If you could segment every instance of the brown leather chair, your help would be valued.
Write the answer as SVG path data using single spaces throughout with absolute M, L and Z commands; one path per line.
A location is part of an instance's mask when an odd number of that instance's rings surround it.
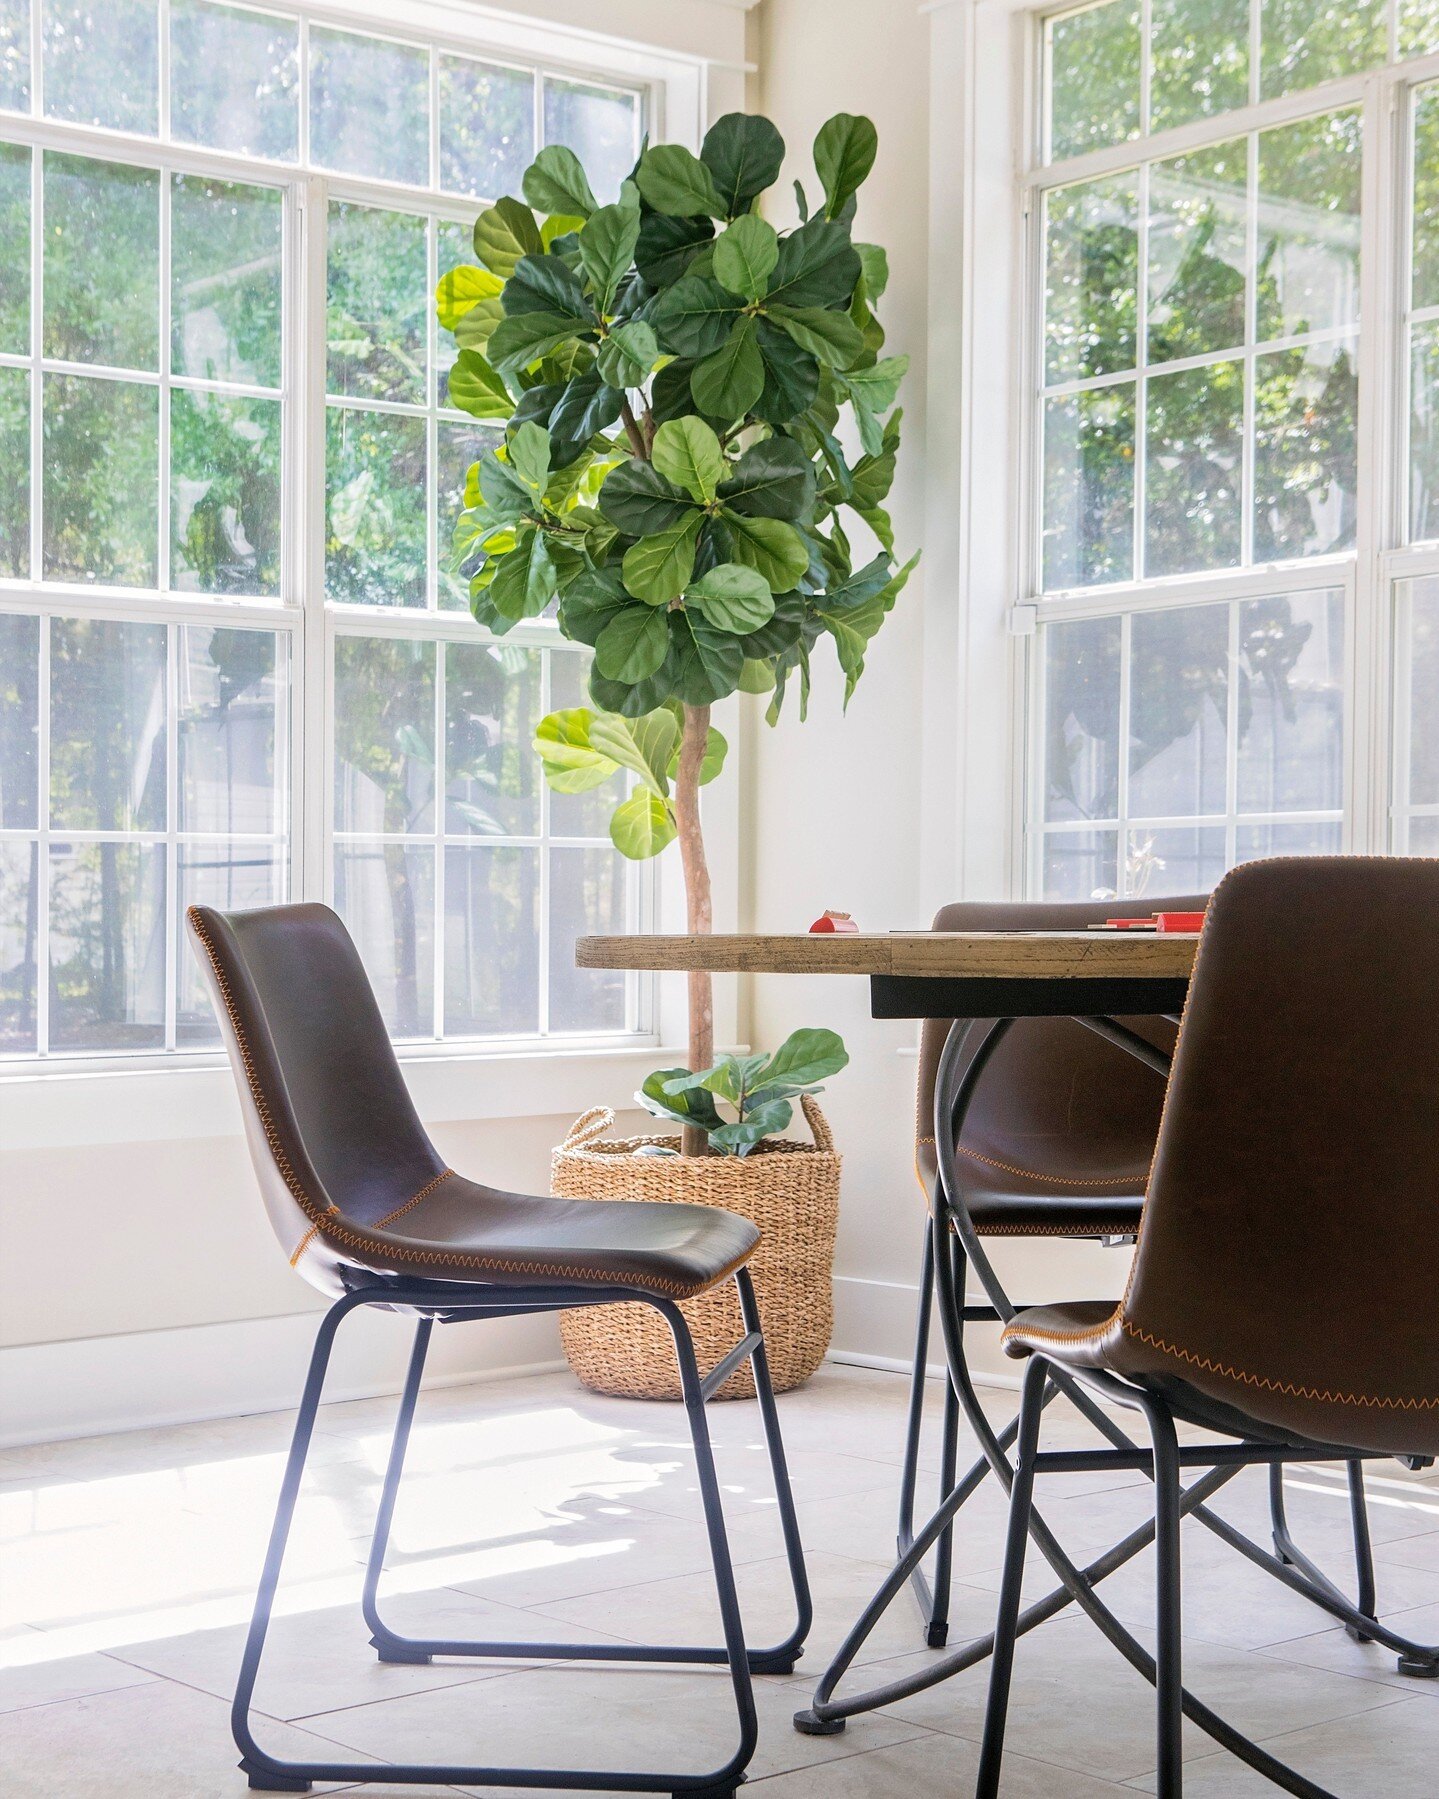
M 1129 1283 L 1123 1301 L 1053 1305 L 1022 1312 L 1003 1332 L 1007 1354 L 1028 1359 L 978 1795 L 996 1795 L 1035 1474 L 1075 1467 L 1140 1467 L 1155 1478 L 1158 1607 L 1158 1795 L 1180 1795 L 1183 1712 L 1291 1792 L 1319 1792 L 1186 1695 L 1181 1684 L 1179 1531 L 1182 1469 L 1397 1455 L 1413 1463 L 1439 1454 L 1439 1184 L 1439 860 L 1309 858 L 1251 863 L 1229 874 L 1212 899 L 1184 1017 Z M 1147 1417 L 1153 1450 L 1039 1453 L 1038 1437 L 1046 1386 L 1056 1371 Z M 1362 1636 L 1397 1650 L 1403 1672 L 1439 1676 L 1439 1647 L 1413 1644 L 1299 1569 L 1247 1546 L 1244 1553 Z M 1178 1446 L 1175 1420 L 1221 1434 L 1228 1442 Z
M 272 1225 L 292 1267 L 335 1301 L 319 1326 L 234 1701 L 233 1728 L 251 1788 L 303 1792 L 315 1781 L 632 1790 L 674 1789 L 732 1799 L 754 1748 L 757 1728 L 750 1672 L 791 1672 L 810 1622 L 810 1600 L 748 1261 L 759 1239 L 754 1225 L 722 1210 L 695 1205 L 576 1201 L 516 1194 L 477 1183 L 448 1168 L 420 1124 L 356 949 L 338 916 L 322 905 L 293 905 L 233 914 L 192 906 L 187 923 L 231 1059 L 254 1166 Z M 663 1314 L 673 1334 L 697 1463 L 724 1628 L 723 1647 L 547 1645 L 413 1639 L 393 1633 L 379 1615 L 377 1599 L 392 1514 L 432 1326 L 626 1300 L 651 1305 Z M 258 1745 L 249 1726 L 252 1693 L 332 1343 L 340 1320 L 361 1304 L 409 1314 L 418 1321 L 365 1577 L 361 1604 L 381 1661 L 417 1663 L 442 1656 L 728 1664 L 740 1723 L 740 1745 L 723 1767 L 705 1775 L 278 1760 Z M 746 1651 L 706 1423 L 704 1402 L 745 1359 L 752 1361 L 798 1614 L 793 1631 L 772 1650 Z M 678 1302 L 734 1279 L 746 1334 L 715 1368 L 701 1374 Z

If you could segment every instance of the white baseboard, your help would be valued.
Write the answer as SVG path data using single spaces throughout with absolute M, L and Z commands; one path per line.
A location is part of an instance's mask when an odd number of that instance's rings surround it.
M 0 1349 L 0 1446 L 5 1447 L 293 1408 L 297 1402 L 321 1313 L 309 1311 L 281 1316 Z M 436 1387 L 563 1368 L 554 1317 L 537 1315 L 441 1329 L 434 1334 L 425 1383 Z M 326 1400 L 352 1399 L 399 1392 L 412 1335 L 404 1319 L 362 1307 L 340 1327 L 325 1391 Z
M 913 1363 L 918 1285 L 838 1275 L 834 1281 L 836 1323 L 829 1356 L 838 1362 L 908 1373 Z M 1019 1382 L 998 1346 L 998 1326 L 981 1324 L 968 1326 L 966 1341 L 975 1378 L 1000 1387 L 1017 1387 Z M 927 1371 L 937 1379 L 941 1373 L 939 1322 L 932 1317 Z

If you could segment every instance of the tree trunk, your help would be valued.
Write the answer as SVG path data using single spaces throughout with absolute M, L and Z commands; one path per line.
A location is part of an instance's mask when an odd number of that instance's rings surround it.
M 691 933 L 709 933 L 713 928 L 711 888 L 701 829 L 699 798 L 699 779 L 708 740 L 711 709 L 707 706 L 686 706 L 674 797 L 677 831 L 684 874 L 687 908 L 687 930 Z M 710 1067 L 714 1061 L 712 976 L 706 971 L 688 972 L 688 1067 L 694 1072 Z M 690 1125 L 683 1129 L 682 1150 L 686 1156 L 708 1154 L 706 1133 Z

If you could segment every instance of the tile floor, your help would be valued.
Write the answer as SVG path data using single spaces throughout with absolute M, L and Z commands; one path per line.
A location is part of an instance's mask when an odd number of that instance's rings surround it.
M 227 1704 L 290 1421 L 267 1415 L 12 1451 L 1 1456 L 0 1789 L 8 1799 L 223 1799 L 246 1791 L 228 1735 Z M 436 1391 L 423 1400 L 395 1532 L 387 1608 L 398 1628 L 421 1632 L 599 1640 L 717 1640 L 717 1618 L 681 1416 L 675 1408 L 598 1399 L 560 1374 Z M 377 1665 L 357 1613 L 359 1570 L 386 1450 L 392 1400 L 326 1406 L 257 1701 L 257 1734 L 279 1754 L 344 1759 L 526 1758 L 699 1767 L 723 1760 L 733 1730 L 722 1671 L 581 1665 Z M 964 1799 L 972 1790 L 985 1684 L 981 1668 L 822 1739 L 797 1736 L 789 1720 L 883 1570 L 889 1553 L 906 1384 L 895 1376 L 829 1366 L 805 1389 L 781 1400 L 818 1613 L 802 1672 L 758 1682 L 762 1740 L 750 1775 L 757 1799 Z M 1191 1525 L 1185 1541 L 1187 1677 L 1200 1695 L 1341 1799 L 1419 1799 L 1439 1793 L 1439 1684 L 1401 1679 L 1389 1654 L 1363 1646 Z M 1150 1693 L 1081 1618 L 1065 1613 L 1023 1641 L 1018 1654 L 1005 1794 L 1067 1799 L 1152 1790 Z M 711 1407 L 750 1639 L 783 1634 L 786 1576 L 753 1404 Z M 1424 1640 L 1439 1639 L 1439 1479 L 1376 1463 L 1369 1485 L 1382 1608 Z M 1079 1551 L 1106 1546 L 1145 1514 L 1140 1477 L 1088 1475 L 1050 1482 L 1047 1509 L 1063 1541 Z M 1003 1512 L 985 1489 L 966 1511 L 957 1548 L 956 1636 L 991 1626 Z M 1345 1493 L 1328 1469 L 1291 1475 L 1295 1529 L 1338 1570 L 1347 1567 Z M 904 1596 L 865 1647 L 863 1677 L 890 1678 L 929 1659 Z M 1235 1799 L 1275 1792 L 1194 1732 L 1186 1793 Z M 1107 1588 L 1118 1613 L 1144 1632 L 1151 1602 L 1148 1558 L 1140 1558 Z M 1251 1470 L 1224 1492 L 1219 1509 L 1258 1533 L 1264 1520 L 1263 1476 Z M 1053 1406 L 1049 1442 L 1085 1442 L 1085 1427 Z M 1009 1415 L 1013 1395 L 990 1391 L 995 1419 Z

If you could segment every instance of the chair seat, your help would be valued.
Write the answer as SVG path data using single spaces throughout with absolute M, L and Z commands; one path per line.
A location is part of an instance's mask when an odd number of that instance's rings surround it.
M 1129 1170 L 1109 1180 L 1093 1175 L 1070 1179 L 1042 1174 L 960 1147 L 957 1164 L 964 1179 L 963 1196 L 976 1231 L 982 1236 L 1084 1237 L 1135 1236 L 1143 1206 L 1144 1174 Z M 924 1144 L 916 1167 L 931 1206 L 936 1195 L 937 1169 L 931 1144 Z
M 626 1286 L 671 1299 L 693 1297 L 732 1275 L 752 1255 L 760 1236 L 754 1224 L 722 1209 L 696 1204 L 577 1200 L 515 1194 L 485 1187 L 446 1169 L 411 1200 L 369 1225 L 341 1213 L 326 1216 L 311 1232 L 348 1263 L 388 1274 L 405 1274 L 446 1281 L 521 1284 L 548 1281 L 597 1286 Z

